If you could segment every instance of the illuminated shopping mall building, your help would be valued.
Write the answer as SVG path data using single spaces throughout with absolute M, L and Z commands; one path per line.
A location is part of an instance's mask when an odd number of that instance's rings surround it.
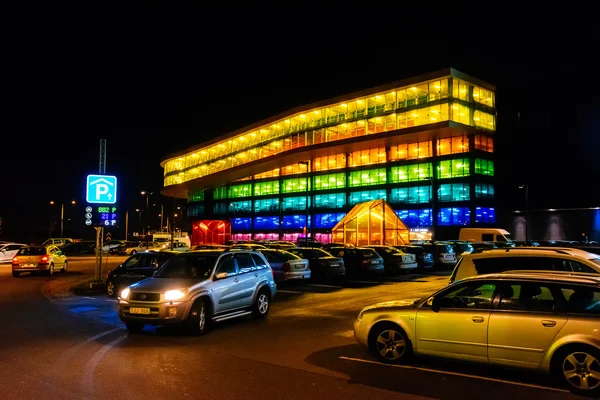
M 385 199 L 413 232 L 434 232 L 435 239 L 457 238 L 461 226 L 493 226 L 496 221 L 494 203 L 494 136 L 496 121 L 494 86 L 453 69 L 447 69 L 300 107 L 216 138 L 164 160 L 164 194 L 188 199 L 188 215 L 192 222 L 192 242 L 197 243 L 221 242 L 225 240 L 270 239 L 294 240 L 302 235 L 306 222 L 307 197 L 309 208 L 309 234 L 325 243 L 331 240 L 331 229 L 355 205 L 368 200 Z

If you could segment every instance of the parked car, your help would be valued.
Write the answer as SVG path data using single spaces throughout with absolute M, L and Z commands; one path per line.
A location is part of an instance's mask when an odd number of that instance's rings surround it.
M 418 266 L 420 270 L 429 269 L 433 267 L 433 255 L 421 246 L 413 245 L 399 245 L 394 247 L 406 253 L 415 255 Z
M 470 253 L 474 251 L 475 249 L 472 243 L 470 242 L 461 241 L 453 240 L 449 240 L 444 242 L 451 244 L 457 257 L 464 253 Z
M 309 267 L 309 261 L 287 251 L 279 249 L 259 249 L 258 251 L 265 256 L 271 267 L 273 269 L 275 281 L 278 282 L 299 279 L 310 279 L 311 275 L 311 271 Z
M 433 255 L 434 265 L 435 268 L 441 268 L 445 269 L 452 268 L 456 265 L 457 259 L 454 250 L 453 246 L 447 243 L 439 242 L 431 243 L 419 245 L 425 249 L 425 250 Z
M 55 245 L 53 246 L 61 247 L 69 243 L 73 243 L 75 241 L 71 238 L 49 238 L 44 243 L 43 241 L 42 246 Z
M 17 254 L 18 250 L 27 244 L 13 243 L 8 243 L 6 244 L 0 244 L 0 263 L 8 263 L 12 261 L 13 257 Z
M 329 247 L 329 253 L 337 257 L 341 257 L 344 261 L 344 265 L 346 269 L 346 276 L 382 275 L 385 271 L 384 260 L 376 251 L 370 248 L 356 247 Z
M 334 257 L 329 253 L 319 248 L 296 247 L 286 250 L 300 257 L 309 261 L 309 267 L 312 273 L 312 278 L 333 277 L 345 276 L 346 271 L 344 262 L 341 257 Z
M 525 368 L 549 373 L 574 392 L 598 398 L 600 389 L 600 277 L 586 277 L 551 274 L 506 273 L 483 275 L 459 281 L 423 299 L 411 301 L 393 301 L 365 307 L 354 322 L 354 334 L 357 341 L 385 363 L 409 363 L 411 356 L 434 356 L 503 366 Z
M 507 271 L 562 271 L 576 274 L 583 273 L 600 274 L 600 256 L 580 249 L 551 247 L 517 247 L 502 249 L 491 249 L 464 255 L 456 266 L 450 278 L 450 283 L 469 277 L 479 275 L 491 273 L 499 273 Z
M 17 253 L 12 260 L 12 273 L 13 277 L 19 277 L 21 273 L 25 272 L 36 273 L 45 273 L 51 276 L 57 270 L 65 272 L 68 268 L 68 261 L 67 256 L 63 254 L 59 247 L 51 244 L 46 246 L 25 246 L 19 249 Z
M 199 245 L 195 246 L 194 250 L 212 250 L 223 251 L 228 250 L 230 246 L 217 244 L 201 244 L 203 245 Z
M 322 243 L 313 238 L 307 237 L 309 238 L 298 238 L 296 241 L 296 246 L 299 247 L 319 248 L 324 247 Z
M 110 240 L 103 243 L 102 250 L 103 253 L 110 253 L 112 249 L 116 248 L 128 242 L 123 240 Z M 131 242 L 129 242 L 129 243 L 133 243 Z
M 145 242 L 140 242 L 138 243 L 128 243 L 124 246 L 118 246 L 118 250 L 114 250 L 119 254 L 132 255 L 140 252 L 144 252 L 148 250 L 160 249 L 161 245 L 155 242 L 148 242 L 148 244 Z
M 61 251 L 68 256 L 83 255 L 94 255 L 96 251 L 96 241 L 81 241 L 79 242 L 75 242 L 67 244 L 61 247 Z
M 365 247 L 375 250 L 384 260 L 385 270 L 386 273 L 390 274 L 398 272 L 408 272 L 416 269 L 418 266 L 415 255 L 406 253 L 394 247 L 385 245 L 370 245 Z
M 240 250 L 233 252 L 223 252 L 207 250 L 177 254 L 169 259 L 157 272 L 154 276 L 129 286 L 121 291 L 118 303 L 118 315 L 131 333 L 140 332 L 146 324 L 155 325 L 177 324 L 182 323 L 195 334 L 202 335 L 210 329 L 211 323 L 252 314 L 256 318 L 266 317 L 270 309 L 271 301 L 276 292 L 273 271 L 262 254 L 254 251 Z
M 134 283 L 152 276 L 167 260 L 179 253 L 164 250 L 159 252 L 155 251 L 144 252 L 135 254 L 126 259 L 123 263 L 107 273 L 106 282 L 105 280 L 107 294 L 112 297 L 117 295 L 122 289 Z
M 254 250 L 267 249 L 267 247 L 261 244 L 251 243 L 244 243 L 242 244 L 235 244 L 231 246 L 230 245 L 230 249 L 237 249 Z
M 283 249 L 283 250 L 291 248 L 296 247 L 296 244 L 292 242 L 286 241 L 272 240 L 274 241 L 266 241 L 263 243 L 266 247 L 276 249 Z

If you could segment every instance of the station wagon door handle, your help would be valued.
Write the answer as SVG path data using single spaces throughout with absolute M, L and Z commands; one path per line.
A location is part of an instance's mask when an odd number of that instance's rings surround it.
M 472 319 L 472 321 L 476 323 L 480 323 L 484 322 L 484 317 L 478 316 L 473 316 Z
M 234 283 L 238 283 L 239 281 L 236 277 L 233 281 Z
M 542 325 L 546 327 L 552 327 L 556 326 L 556 321 L 550 320 L 542 320 Z

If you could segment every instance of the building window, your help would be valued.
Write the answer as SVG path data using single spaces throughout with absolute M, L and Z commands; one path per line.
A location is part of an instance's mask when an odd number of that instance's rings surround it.
M 305 227 L 306 216 L 304 215 L 292 215 L 290 216 L 285 216 L 284 215 L 282 224 L 284 229 L 301 229 Z M 309 228 L 310 226 L 310 219 L 309 221 Z
M 475 173 L 477 174 L 481 174 L 485 175 L 494 176 L 494 162 L 489 160 L 480 159 L 476 159 L 475 162 Z
M 266 182 L 258 182 L 254 184 L 254 195 L 257 196 L 279 194 L 279 181 L 268 181 Z
M 451 103 L 450 108 L 451 106 L 451 117 L 452 121 L 466 125 L 472 125 L 470 118 L 471 110 L 469 107 L 463 104 L 455 103 Z
M 494 93 L 485 89 L 474 86 L 473 89 L 473 100 L 478 103 L 486 105 L 490 107 L 494 107 Z
M 459 159 L 440 161 L 438 168 L 438 177 L 439 179 L 459 177 L 468 176 L 470 175 L 469 168 L 469 159 L 465 158 L 466 159 Z
M 490 199 L 495 197 L 494 194 L 494 186 L 491 184 L 476 183 L 475 188 L 475 194 L 476 198 L 484 198 Z
M 348 186 L 350 187 L 365 186 L 383 184 L 387 182 L 386 171 L 385 167 L 384 168 L 376 169 L 358 171 L 354 171 L 350 173 L 349 182 Z
M 315 158 L 313 162 L 313 171 L 325 171 L 329 170 L 345 168 L 346 166 L 346 153 L 337 154 L 337 155 Z
M 387 195 L 386 190 L 372 190 L 370 191 L 359 191 L 350 193 L 349 201 L 349 205 L 355 205 L 362 202 L 380 199 L 387 200 Z
M 475 222 L 482 223 L 495 223 L 496 221 L 495 209 L 494 208 L 482 207 L 476 207 L 476 217 Z
M 423 141 L 425 142 L 411 143 L 403 144 L 390 147 L 390 153 L 389 155 L 390 161 L 424 158 L 431 157 L 432 155 L 432 141 Z
M 314 186 L 314 190 L 321 190 L 341 188 L 346 188 L 346 173 L 338 173 L 334 174 L 322 175 L 313 177 Z
M 438 214 L 438 224 L 447 226 L 450 225 L 466 225 L 470 224 L 470 212 L 469 208 L 463 207 L 459 207 L 457 208 L 441 208 Z
M 469 84 L 465 82 L 455 78 L 451 78 L 453 79 L 453 84 L 452 89 L 453 87 L 452 97 L 458 99 L 466 101 L 470 101 L 469 96 Z
M 485 136 L 480 135 L 476 135 L 474 139 L 474 147 L 479 150 L 481 150 L 492 153 L 494 152 L 494 146 L 493 139 Z
M 196 191 L 189 193 L 188 198 L 188 202 L 204 201 L 204 191 L 202 190 L 199 191 Z
M 438 200 L 444 202 L 448 202 L 465 201 L 470 199 L 470 187 L 468 183 L 457 183 L 453 184 L 441 184 L 438 190 Z
M 196 217 L 200 216 L 204 214 L 204 205 L 202 204 L 190 204 L 188 207 L 188 211 L 187 213 L 188 217 Z
M 227 188 L 223 186 L 221 187 L 216 187 L 213 192 L 213 198 L 216 199 L 226 199 L 227 197 Z
M 263 179 L 267 178 L 276 177 L 280 176 L 280 169 L 278 168 L 276 169 L 259 174 L 254 176 L 255 179 Z
M 282 182 L 281 193 L 307 192 L 307 181 L 309 185 L 309 191 L 310 189 L 310 180 L 305 177 L 301 178 L 296 178 L 284 179 Z
M 297 211 L 306 210 L 306 199 L 307 201 L 306 195 L 302 197 L 293 197 L 283 198 L 281 206 L 282 206 L 282 211 L 289 211 L 293 210 Z M 309 201 L 310 203 L 310 198 Z
M 254 212 L 278 212 L 279 210 L 279 199 L 277 198 L 270 198 L 272 199 L 267 199 L 255 200 L 254 205 Z
M 469 150 L 469 142 L 467 136 L 457 136 L 459 137 L 446 138 L 438 140 L 437 149 L 437 154 L 440 156 L 468 152 Z
M 279 217 L 275 216 L 268 216 L 266 217 L 255 217 L 254 220 L 254 228 L 255 230 L 259 229 L 263 229 L 267 230 L 272 229 L 278 229 L 279 227 Z
M 415 186 L 417 187 L 401 188 L 396 188 L 391 190 L 390 203 L 395 204 L 412 204 L 427 203 L 431 201 L 431 186 Z
M 399 166 L 392 167 L 390 170 L 390 182 L 396 183 L 419 181 L 428 179 L 432 178 L 431 163 L 424 163 L 420 164 Z
M 396 210 L 396 213 L 401 220 L 402 220 L 407 227 L 415 227 L 432 226 L 432 219 L 431 215 L 432 213 L 431 209 L 416 209 L 414 210 Z
M 494 115 L 481 111 L 475 109 L 473 116 L 473 125 L 480 128 L 490 130 L 495 130 L 495 119 Z
M 316 208 L 330 208 L 332 209 L 344 207 L 346 204 L 346 193 L 333 193 L 321 195 L 314 195 L 314 203 Z
M 252 222 L 251 218 L 233 218 L 232 221 L 232 229 L 237 231 L 242 230 L 251 230 Z
M 289 175 L 305 173 L 307 172 L 307 165 L 305 164 L 296 164 L 289 165 L 281 168 L 280 170 L 280 174 L 283 175 Z
M 340 221 L 341 221 L 346 214 L 344 213 L 335 213 L 331 214 L 315 214 L 315 228 L 332 228 Z
M 238 185 L 230 186 L 228 190 L 228 198 L 232 198 L 249 197 L 252 195 L 252 184 L 241 184 L 243 185 Z
M 237 202 L 230 202 L 229 205 L 229 211 L 232 212 L 251 212 L 252 210 L 252 202 L 250 201 L 239 201 Z
M 367 165 L 382 163 L 386 163 L 386 155 L 385 148 L 377 148 L 373 149 L 359 151 L 356 151 L 349 154 L 350 159 L 350 163 L 349 163 L 351 167 Z

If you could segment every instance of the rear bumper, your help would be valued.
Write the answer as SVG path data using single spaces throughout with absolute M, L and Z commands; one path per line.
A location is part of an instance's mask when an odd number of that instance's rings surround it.
M 306 270 L 298 271 L 285 272 L 281 271 L 275 271 L 274 273 L 276 281 L 300 280 L 306 279 L 310 279 L 311 275 L 311 270 L 307 269 Z
M 49 269 L 50 264 L 36 264 L 35 266 L 31 267 L 26 267 L 19 265 L 12 264 L 12 271 L 15 272 L 27 272 L 44 271 L 48 271 Z

